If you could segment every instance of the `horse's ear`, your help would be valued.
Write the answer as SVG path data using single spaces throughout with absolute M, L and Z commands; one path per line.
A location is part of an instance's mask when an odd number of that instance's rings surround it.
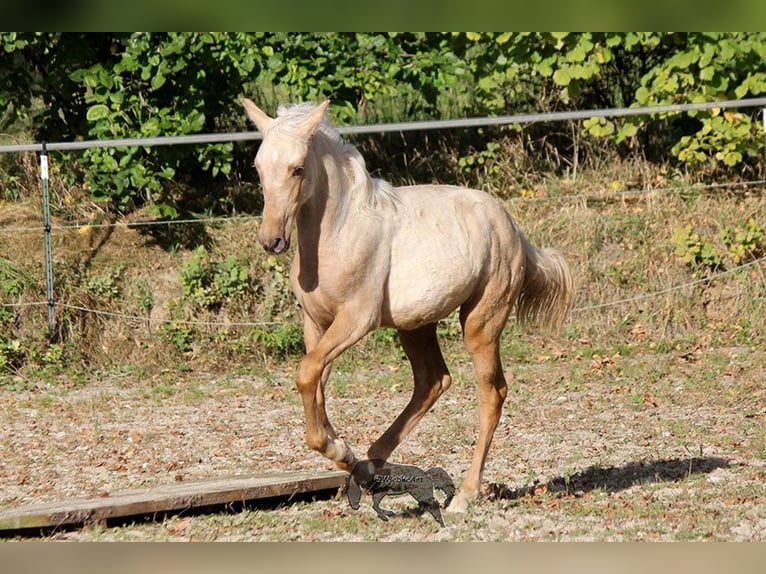
M 306 118 L 302 123 L 302 128 L 307 136 L 311 136 L 316 130 L 321 123 L 323 119 L 330 102 L 329 98 L 317 106 Z
M 241 101 L 248 117 L 256 126 L 261 133 L 265 133 L 273 119 L 264 112 L 251 100 L 243 97 Z

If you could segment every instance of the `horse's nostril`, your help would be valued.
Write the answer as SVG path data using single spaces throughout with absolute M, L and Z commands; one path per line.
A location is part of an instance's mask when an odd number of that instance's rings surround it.
M 274 253 L 278 254 L 285 250 L 287 245 L 284 239 L 278 236 L 269 243 L 263 242 L 262 245 L 264 249 L 268 252 Z
M 261 244 L 264 250 L 270 253 L 279 253 L 282 249 L 282 237 L 278 237 L 272 240 L 270 244 L 265 241 L 262 241 Z

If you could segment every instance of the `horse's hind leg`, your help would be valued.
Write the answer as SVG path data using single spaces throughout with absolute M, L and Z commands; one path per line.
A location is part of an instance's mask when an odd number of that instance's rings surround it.
M 436 324 L 433 323 L 411 331 L 398 331 L 400 342 L 412 366 L 414 381 L 414 389 L 411 399 L 399 416 L 375 443 L 370 448 L 367 454 L 370 459 L 387 459 L 392 452 L 415 426 L 441 395 L 451 385 L 451 379 L 439 346 L 436 333 Z
M 461 319 L 465 341 L 473 359 L 478 381 L 479 423 L 479 433 L 471 465 L 460 491 L 450 504 L 448 512 L 466 512 L 469 500 L 478 496 L 483 471 L 488 451 L 501 415 L 502 406 L 507 394 L 507 386 L 500 361 L 499 348 L 499 339 L 510 309 L 500 305 L 480 305 L 470 308 L 461 308 Z

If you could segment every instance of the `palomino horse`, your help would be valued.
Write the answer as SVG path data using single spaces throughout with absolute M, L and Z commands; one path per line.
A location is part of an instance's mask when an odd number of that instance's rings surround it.
M 291 285 L 303 309 L 306 354 L 299 364 L 296 383 L 304 406 L 307 445 L 350 473 L 357 460 L 347 443 L 337 435 L 326 413 L 324 389 L 333 361 L 346 349 L 377 328 L 395 328 L 414 374 L 414 392 L 403 411 L 367 452 L 367 458 L 385 460 L 452 383 L 436 337 L 437 322 L 459 307 L 463 338 L 471 354 L 478 379 L 479 431 L 472 462 L 459 492 L 447 510 L 462 513 L 479 491 L 485 461 L 507 392 L 499 351 L 501 333 L 514 306 L 519 322 L 557 330 L 571 308 L 574 296 L 573 280 L 565 259 L 557 250 L 533 248 L 500 202 L 482 191 L 446 185 L 421 185 L 396 188 L 369 175 L 363 158 L 354 146 L 347 144 L 324 118 L 329 102 L 281 107 L 273 119 L 247 99 L 243 99 L 244 111 L 264 136 L 254 162 L 261 179 L 265 203 L 258 239 L 265 250 L 278 254 L 289 249 L 293 222 L 297 227 L 297 250 L 291 270 Z

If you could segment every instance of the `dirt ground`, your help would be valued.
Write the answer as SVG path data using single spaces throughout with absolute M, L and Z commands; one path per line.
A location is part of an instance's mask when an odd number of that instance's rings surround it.
M 764 350 L 743 347 L 606 357 L 582 355 L 575 350 L 518 364 L 506 358 L 509 395 L 485 471 L 486 491 L 465 517 L 448 517 L 446 528 L 440 528 L 426 514 L 413 521 L 404 498 L 388 503 L 402 510 L 389 522 L 378 521 L 367 497 L 356 512 L 341 498 L 218 517 L 215 528 L 209 516 L 172 517 L 160 522 L 100 530 L 87 529 L 45 534 L 55 539 L 96 540 L 473 540 L 701 540 L 753 541 L 766 539 L 766 386 Z M 73 497 L 104 496 L 131 488 L 244 473 L 291 470 L 330 469 L 331 465 L 303 444 L 302 409 L 293 387 L 292 366 L 279 369 L 237 373 L 162 372 L 146 375 L 128 370 L 86 380 L 42 382 L 32 390 L 17 391 L 0 386 L 0 509 Z M 410 371 L 401 357 L 382 356 L 374 367 L 352 355 L 339 361 L 329 385 L 329 408 L 336 427 L 360 456 L 408 401 Z M 455 383 L 390 460 L 422 467 L 442 466 L 459 486 L 471 459 L 477 412 L 471 363 L 459 347 L 446 354 Z

